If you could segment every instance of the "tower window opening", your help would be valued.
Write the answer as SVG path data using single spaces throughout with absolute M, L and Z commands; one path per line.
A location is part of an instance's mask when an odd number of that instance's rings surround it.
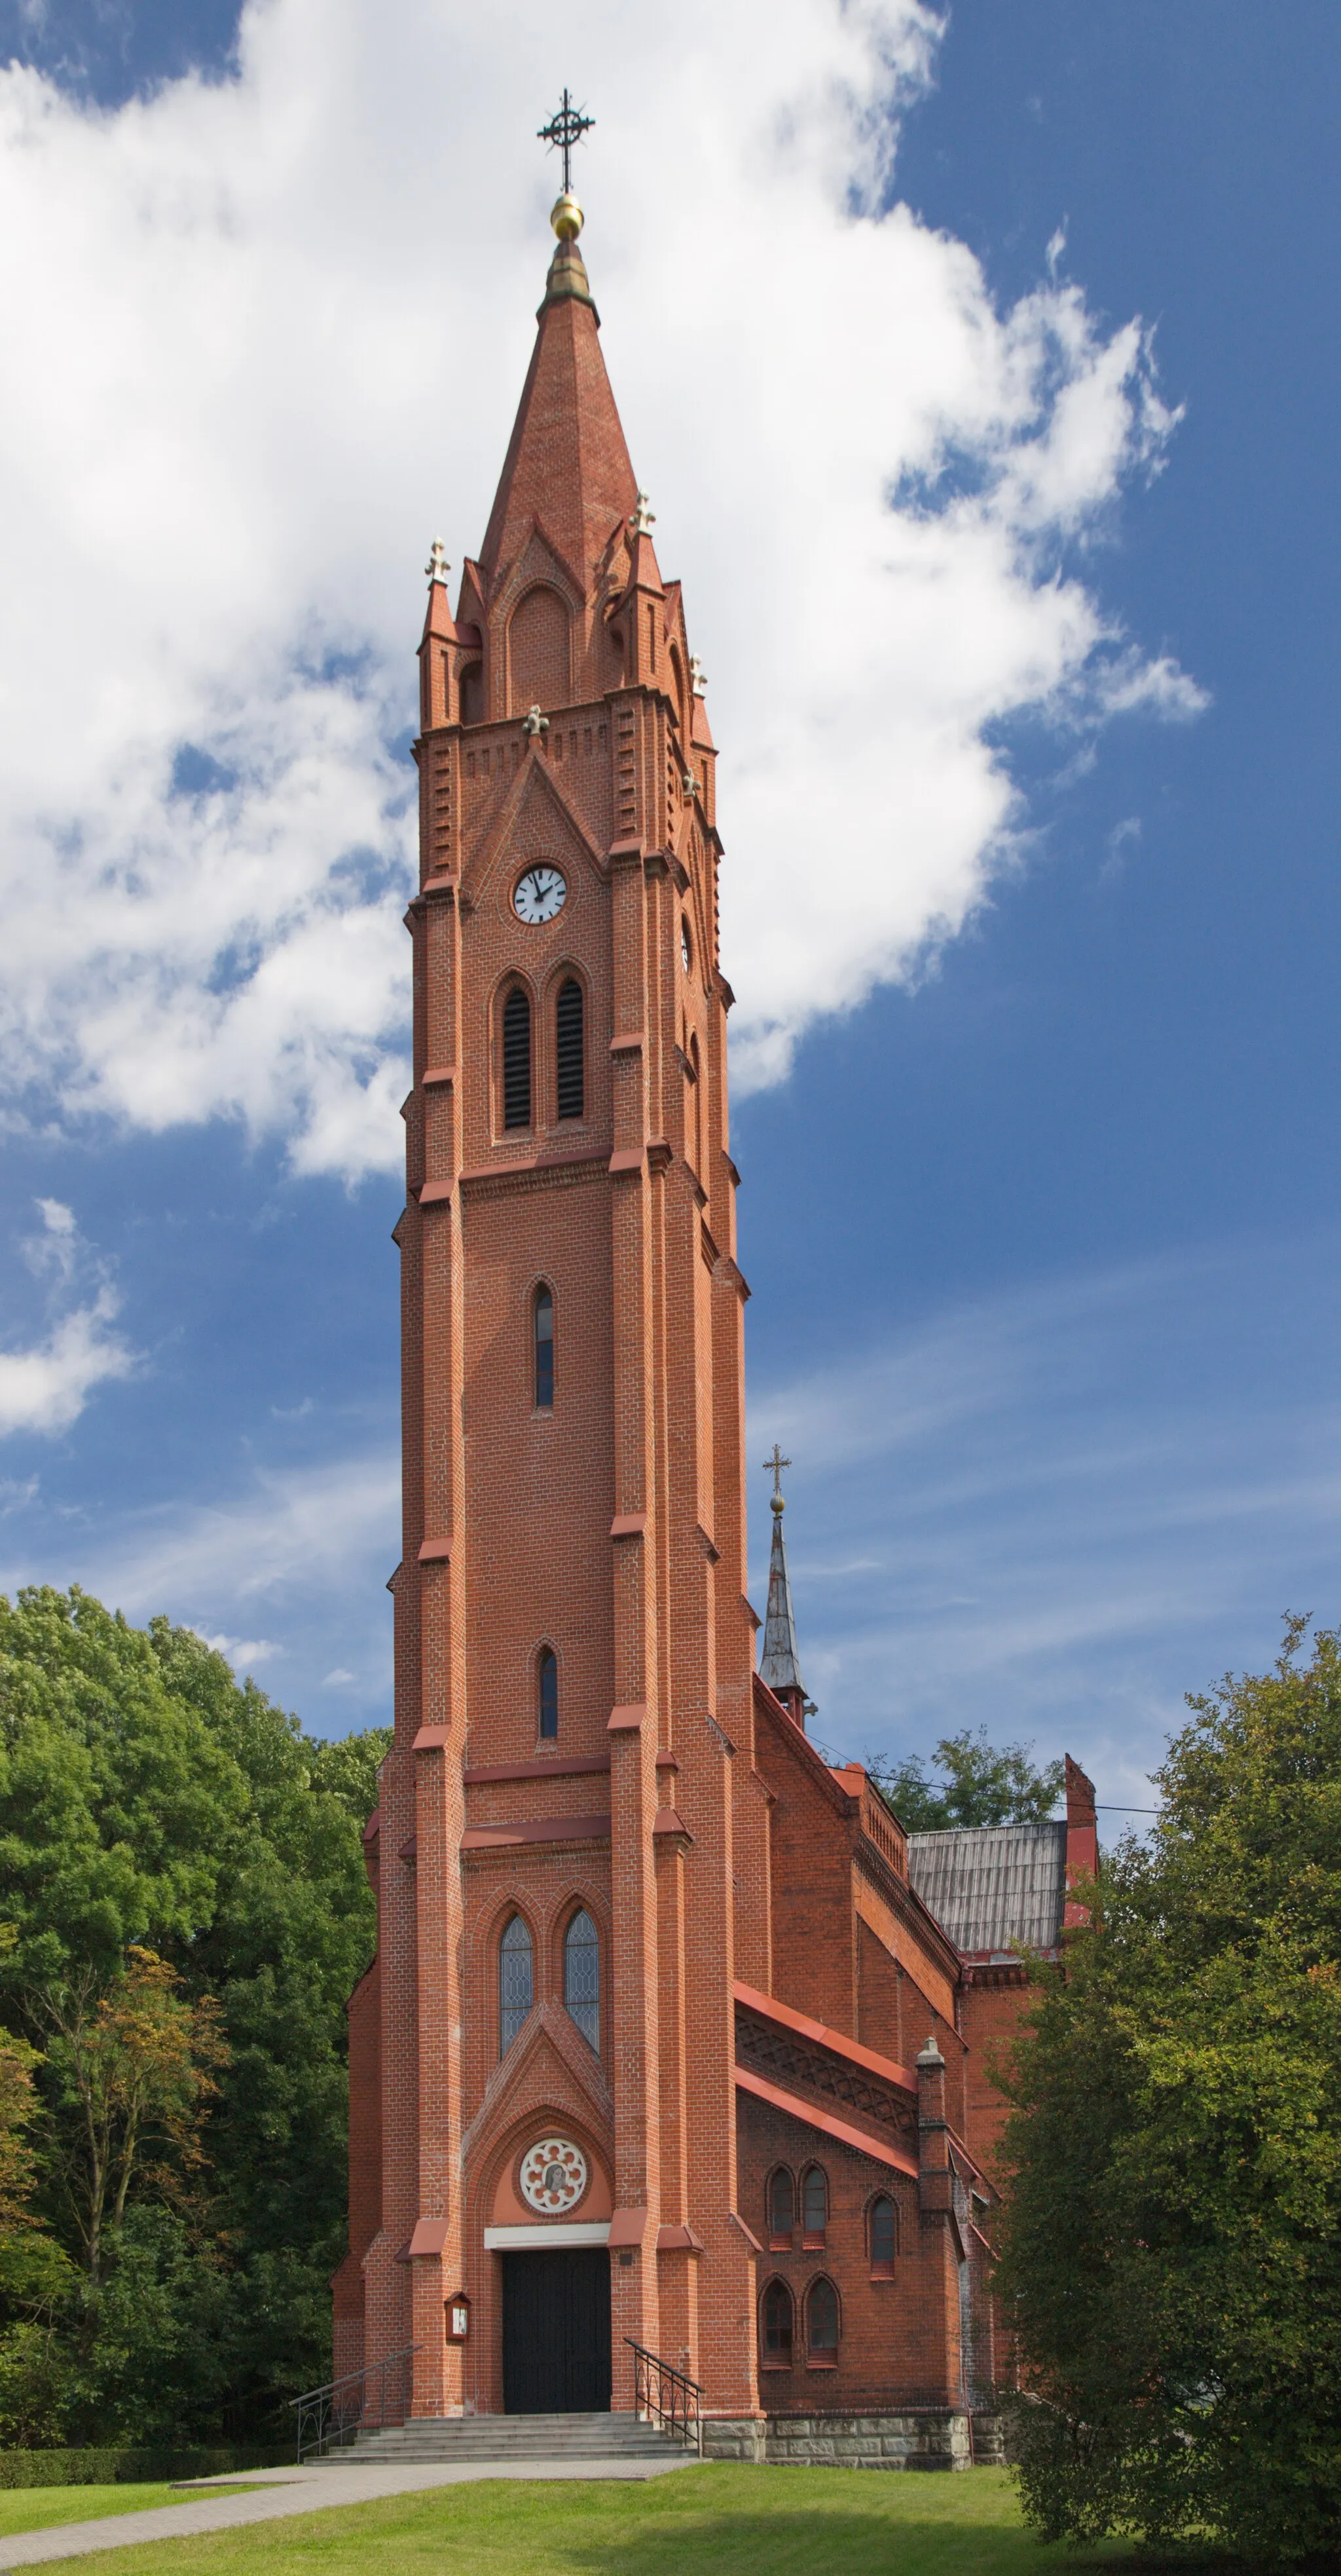
M 543 1286 L 536 1291 L 533 1303 L 534 1377 L 534 1403 L 537 1410 L 551 1410 L 554 1403 L 554 1312 L 552 1292 Z
M 787 2168 L 779 2167 L 771 2176 L 768 2188 L 768 2223 L 770 2238 L 774 2244 L 782 2243 L 790 2246 L 795 2222 L 795 2196 L 793 2176 Z
M 557 1114 L 559 1119 L 581 1119 L 584 1114 L 584 1006 L 582 986 L 574 977 L 568 977 L 560 987 L 556 1011 L 556 1074 Z
M 541 1739 L 555 1739 L 558 1734 L 558 1672 L 557 1659 L 552 1649 L 544 1648 L 540 1655 L 537 1669 L 539 1734 Z
M 838 2303 L 835 2288 L 829 2280 L 821 2278 L 812 2285 L 807 2302 L 808 2345 L 811 2358 L 836 2361 L 838 2342 Z
M 594 1923 L 583 1909 L 575 1915 L 567 1930 L 564 1946 L 564 1998 L 567 2011 L 594 2051 L 599 2055 L 600 2041 L 599 2015 L 600 1977 L 599 1942 Z
M 808 2246 L 822 2246 L 825 2240 L 827 2217 L 827 2192 L 826 2179 L 823 2169 L 817 2166 L 810 2166 L 804 2177 L 802 2197 L 803 2242 Z
M 778 2278 L 768 2283 L 763 2302 L 763 2342 L 765 2363 L 778 2367 L 791 2367 L 794 2311 L 791 2293 L 786 2283 Z
M 499 1966 L 500 2056 L 506 2053 L 530 2012 L 534 2000 L 533 1947 L 529 1929 L 520 1915 L 513 1915 L 505 1929 L 500 1946 Z
M 531 1012 L 529 1000 L 524 990 L 515 986 L 508 995 L 503 1014 L 503 1080 L 505 1129 L 526 1128 L 531 1124 Z
M 460 722 L 466 726 L 478 724 L 484 715 L 482 663 L 474 662 L 466 666 L 460 674 L 459 691 Z

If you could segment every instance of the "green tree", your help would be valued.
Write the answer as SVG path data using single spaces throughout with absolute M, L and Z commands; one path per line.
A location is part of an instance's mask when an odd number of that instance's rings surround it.
M 1302 1660 L 1303 1622 L 1291 1621 L 1275 1672 L 1225 1683 L 1193 1708 L 1158 1777 L 1165 1808 L 1145 1847 L 1129 1839 L 1105 1865 L 1090 1926 L 1070 1936 L 1064 1973 L 1044 1978 L 1008 2077 L 1015 2106 L 1005 2145 L 1012 2166 L 999 2283 L 1018 2331 L 1029 2395 L 1020 2411 L 1022 2491 L 1033 2520 L 1053 2539 L 1129 2531 L 1150 2540 L 1206 2529 L 1262 2567 L 1341 2564 L 1341 1642 L 1324 1632 Z
M 199 2130 L 211 2096 L 218 2092 L 215 2070 L 227 2062 L 228 2049 L 219 2032 L 219 2008 L 210 1996 L 188 2004 L 178 1992 L 182 1978 L 152 1951 L 132 1944 L 123 1973 L 101 1994 L 88 1967 L 30 1997 L 30 2008 L 48 2032 L 48 2058 L 68 2117 L 61 2123 L 58 2162 L 90 2301 L 96 2302 L 109 2254 L 114 2258 L 132 2185 L 145 2175 L 170 2196 L 189 2184 L 203 2162 Z
M 1064 1766 L 1059 1760 L 1037 1770 L 1030 1759 L 1032 1748 L 1017 1744 L 992 1747 L 985 1726 L 939 1740 L 932 1758 L 941 1779 L 929 1778 L 920 1758 L 908 1757 L 895 1766 L 868 1755 L 864 1766 L 909 1833 L 1044 1821 L 1051 1813 L 1063 1790 Z
M 377 1729 L 334 1746 L 319 1743 L 191 1632 L 156 1619 L 142 1632 L 86 1595 L 36 1588 L 0 1605 L 0 1910 L 14 1922 L 13 1950 L 0 1964 L 6 2018 L 16 2031 L 47 2037 L 30 1999 L 86 1991 L 89 2014 L 113 1992 L 132 1944 L 157 1955 L 181 2013 L 197 2017 L 212 1998 L 226 2058 L 207 2070 L 217 2087 L 175 2137 L 167 2129 L 134 2174 L 100 2255 L 97 2340 L 81 2361 L 80 2432 L 128 2429 L 119 2390 L 139 2389 L 142 2421 L 170 2306 L 179 2332 L 168 2385 L 173 2425 L 182 2437 L 257 2435 L 282 2425 L 284 2398 L 327 2374 L 330 2273 L 344 2251 L 346 2180 L 346 1998 L 371 1957 L 376 1925 L 360 1842 L 389 1735 Z M 38 2076 L 49 2115 L 36 2196 L 57 2237 L 84 2260 L 81 2236 L 59 2182 L 70 2171 L 81 2096 L 60 2031 Z

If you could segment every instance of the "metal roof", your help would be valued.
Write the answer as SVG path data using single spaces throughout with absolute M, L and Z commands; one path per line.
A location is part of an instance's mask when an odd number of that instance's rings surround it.
M 1060 1942 L 1065 1890 L 1066 1825 L 1062 1821 L 909 1834 L 907 1844 L 908 1877 L 913 1888 L 961 1952 L 1008 1954 L 1017 1941 L 1035 1949 L 1055 1949 Z

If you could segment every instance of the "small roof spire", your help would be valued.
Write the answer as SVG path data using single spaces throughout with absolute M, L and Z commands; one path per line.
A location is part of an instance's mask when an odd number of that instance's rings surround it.
M 782 1524 L 785 1504 L 781 1489 L 782 1471 L 793 1463 L 783 1456 L 776 1441 L 771 1458 L 764 1462 L 765 1470 L 773 1475 L 774 1491 L 771 1500 L 773 1531 L 760 1677 L 768 1688 L 790 1706 L 799 1723 L 808 1700 L 799 1667 L 794 1616 Z

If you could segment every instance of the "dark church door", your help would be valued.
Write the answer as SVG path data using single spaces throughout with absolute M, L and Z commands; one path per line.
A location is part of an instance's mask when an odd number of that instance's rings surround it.
M 503 2253 L 504 2411 L 519 2414 L 608 2410 L 611 2388 L 609 2254 L 601 2248 Z

